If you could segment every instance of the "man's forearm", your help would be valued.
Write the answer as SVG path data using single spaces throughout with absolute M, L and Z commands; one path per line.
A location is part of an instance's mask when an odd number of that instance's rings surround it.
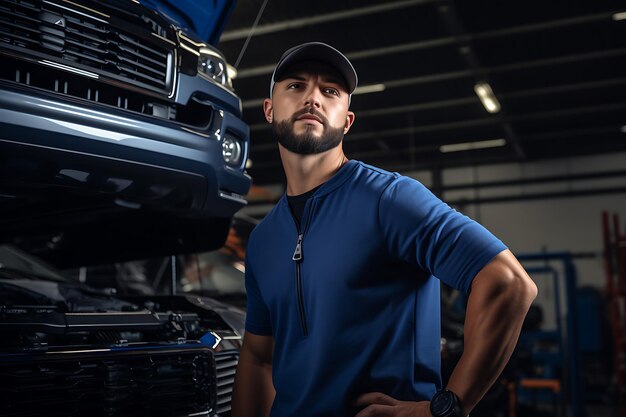
M 447 387 L 458 395 L 461 400 L 465 415 L 471 411 L 494 383 L 506 365 L 516 345 L 525 316 L 537 292 L 536 287 L 511 253 L 507 251 L 497 257 L 494 264 L 480 272 L 474 281 L 468 303 L 465 326 L 464 352 L 451 376 Z
M 250 358 L 246 358 L 245 352 L 242 352 L 238 366 L 233 390 L 232 411 L 232 417 L 255 417 L 260 416 L 265 417 L 269 416 L 269 412 L 274 399 L 275 393 L 272 383 L 272 378 L 271 374 L 272 370 L 271 365 L 261 363 Z

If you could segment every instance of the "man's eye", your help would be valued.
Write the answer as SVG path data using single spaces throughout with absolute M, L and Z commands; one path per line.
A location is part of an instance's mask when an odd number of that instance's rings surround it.
M 298 83 L 293 83 L 288 85 L 288 89 L 295 89 L 300 88 L 300 84 Z
M 326 88 L 325 87 L 324 92 L 328 94 L 332 94 L 338 96 L 339 96 L 339 91 L 337 89 L 331 88 Z

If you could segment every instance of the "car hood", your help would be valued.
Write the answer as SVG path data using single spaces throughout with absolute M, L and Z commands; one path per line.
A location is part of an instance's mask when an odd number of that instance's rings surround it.
M 170 1 L 166 0 L 141 0 L 141 3 L 150 8 L 158 11 L 176 26 L 182 29 L 187 33 L 191 32 L 203 40 L 213 45 L 217 44 L 227 21 L 235 6 L 236 0 L 175 0 Z

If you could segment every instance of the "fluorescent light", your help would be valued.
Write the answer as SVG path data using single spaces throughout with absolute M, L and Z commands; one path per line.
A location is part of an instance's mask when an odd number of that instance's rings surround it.
M 496 113 L 500 111 L 500 104 L 494 94 L 491 87 L 488 83 L 479 83 L 474 86 L 474 90 L 481 102 L 485 108 L 489 113 Z
M 369 85 L 366 85 L 358 87 L 357 87 L 353 93 L 353 95 L 364 94 L 378 92 L 384 91 L 386 87 L 385 86 L 384 84 L 373 84 Z
M 621 127 L 621 131 L 622 133 L 626 133 L 626 125 L 625 125 Z
M 439 150 L 443 153 L 455 152 L 471 150 L 490 148 L 497 147 L 501 147 L 506 145 L 506 140 L 501 138 L 499 139 L 460 143 L 444 145 L 440 146 Z
M 621 12 L 619 13 L 614 13 L 612 17 L 614 21 L 625 20 L 626 20 L 626 12 Z

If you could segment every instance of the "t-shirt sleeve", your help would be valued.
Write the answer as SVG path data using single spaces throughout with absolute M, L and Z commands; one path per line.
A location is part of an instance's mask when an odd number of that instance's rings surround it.
M 245 329 L 251 333 L 267 336 L 272 335 L 272 331 L 269 310 L 261 295 L 256 278 L 253 273 L 249 256 L 247 255 L 245 259 L 245 282 L 247 297 L 247 305 Z
M 388 186 L 380 197 L 379 206 L 379 222 L 388 250 L 393 254 L 408 262 L 415 264 L 452 287 L 468 294 L 472 280 L 481 269 L 499 253 L 507 247 L 483 226 L 453 209 L 436 197 L 418 181 L 405 177 L 399 177 Z

